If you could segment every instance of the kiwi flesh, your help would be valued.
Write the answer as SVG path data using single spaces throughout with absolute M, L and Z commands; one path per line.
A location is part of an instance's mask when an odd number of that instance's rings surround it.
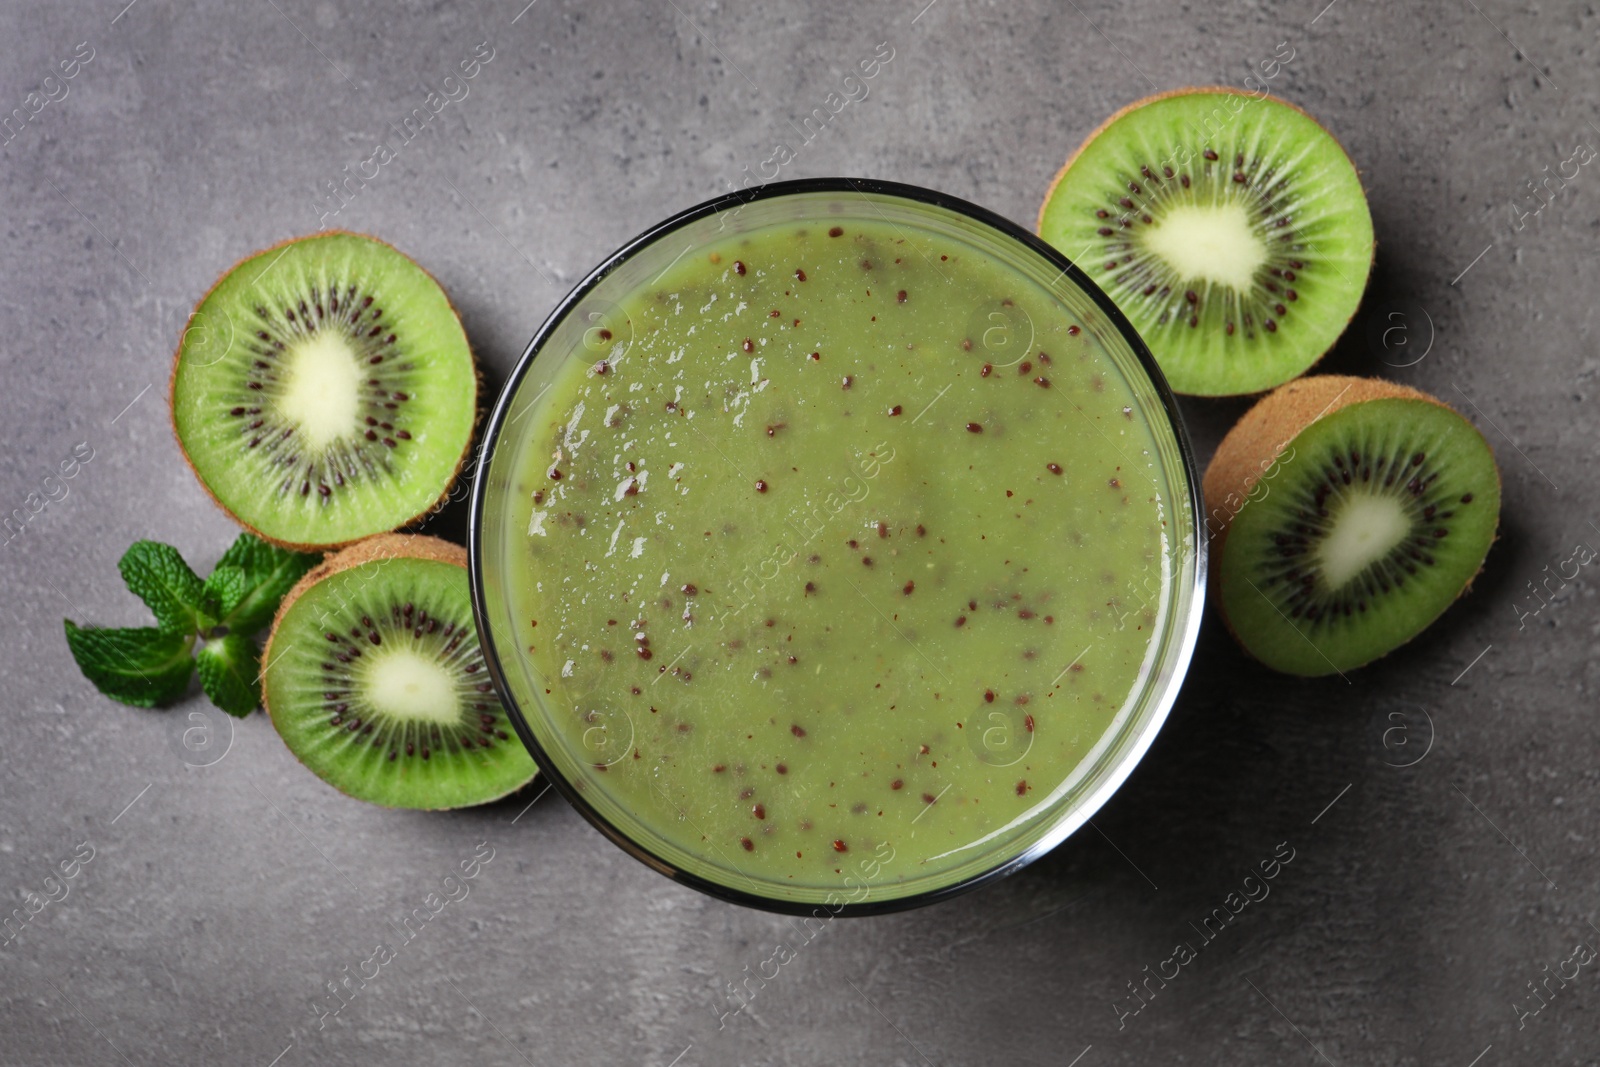
M 1262 392 L 1302 374 L 1328 351 L 1348 324 L 1366 287 L 1374 252 L 1373 222 L 1356 168 L 1335 138 L 1302 110 L 1272 98 L 1221 88 L 1196 88 L 1149 97 L 1122 109 L 1092 133 L 1058 173 L 1041 207 L 1038 234 L 1080 265 L 1116 303 L 1154 353 L 1172 389 L 1183 394 L 1217 396 Z
M 297 758 L 330 785 L 358 799 L 396 808 L 447 809 L 485 803 L 513 792 L 533 778 L 537 768 L 509 724 L 489 678 L 471 612 L 465 549 L 432 537 L 388 533 L 370 538 L 329 557 L 300 580 L 280 605 L 262 660 L 264 704 L 277 731 Z
M 1270 667 L 1303 677 L 1342 673 L 1385 655 L 1426 629 L 1471 583 L 1496 535 L 1501 495 L 1500 477 L 1491 449 L 1479 431 L 1456 411 L 1426 394 L 1393 382 L 1341 376 L 1317 376 L 1289 383 L 1258 402 L 1226 436 L 1207 471 L 1203 483 L 1219 604 L 1227 625 L 1247 652 Z
M 210 495 L 240 523 L 268 541 L 299 549 L 334 547 L 408 524 L 426 514 L 446 493 L 465 459 L 477 414 L 477 379 L 470 347 L 458 317 L 438 283 L 404 254 L 375 238 L 344 232 L 327 232 L 287 242 L 244 259 L 218 281 L 193 312 L 174 359 L 171 387 L 172 424 L 186 460 Z

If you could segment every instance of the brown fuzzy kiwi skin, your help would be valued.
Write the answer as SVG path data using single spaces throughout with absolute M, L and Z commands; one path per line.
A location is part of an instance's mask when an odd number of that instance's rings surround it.
M 263 656 L 263 663 L 272 663 L 272 645 L 282 619 L 295 602 L 312 587 L 341 572 L 371 561 L 399 558 L 412 558 L 447 563 L 466 569 L 469 555 L 464 547 L 431 536 L 418 534 L 385 533 L 367 537 L 331 554 L 300 578 L 285 596 L 275 614 Z
M 290 550 L 305 552 L 330 551 L 361 542 L 361 538 L 350 541 L 326 543 L 301 543 L 273 537 L 251 526 L 224 504 L 199 474 L 178 431 L 175 416 L 175 389 L 189 320 L 174 352 L 168 386 L 169 425 L 185 463 L 212 502 L 235 522 L 262 540 Z M 221 283 L 246 262 L 301 242 L 326 236 L 350 236 L 372 241 L 386 247 L 409 260 L 439 287 L 464 337 L 466 332 L 459 313 L 442 284 L 419 263 L 391 244 L 371 235 L 349 230 L 335 229 L 283 240 L 269 247 L 246 255 L 222 272 L 196 304 L 194 310 L 198 311 Z M 474 421 L 461 454 L 437 498 L 416 514 L 397 524 L 396 529 L 412 525 L 430 516 L 447 500 L 456 481 L 469 459 L 482 413 L 476 399 L 481 395 L 481 374 L 469 340 L 468 349 L 473 368 Z
M 1448 407 L 1434 397 L 1410 387 L 1380 379 L 1349 376 L 1323 375 L 1298 379 L 1282 385 L 1256 403 L 1224 437 L 1207 468 L 1202 481 L 1202 497 L 1205 502 L 1208 528 L 1216 519 L 1221 524 L 1209 533 L 1215 540 L 1212 556 L 1214 565 L 1220 559 L 1229 526 L 1238 507 L 1229 512 L 1224 503 L 1230 498 L 1242 501 L 1291 441 L 1313 422 L 1351 404 L 1370 400 L 1394 398 L 1420 400 Z
M 1045 213 L 1053 198 L 1057 188 L 1075 162 L 1092 143 L 1125 115 L 1151 104 L 1173 97 L 1206 94 L 1247 96 L 1257 99 L 1266 99 L 1228 86 L 1195 86 L 1175 89 L 1141 98 L 1116 111 L 1091 132 L 1069 156 L 1051 181 L 1036 216 L 1035 233 L 1042 237 Z M 1360 169 L 1339 140 L 1311 114 L 1292 102 L 1273 96 L 1275 101 L 1299 112 L 1323 130 L 1344 153 L 1359 177 Z M 1369 262 L 1366 282 L 1370 285 L 1372 264 L 1376 261 L 1377 242 L 1375 237 Z M 1353 319 L 1361 301 L 1358 297 L 1351 315 L 1335 338 L 1335 343 Z M 1327 353 L 1323 352 L 1301 374 L 1309 372 Z
M 1213 517 L 1220 518 L 1220 526 L 1209 534 L 1214 540 L 1210 551 L 1212 585 L 1220 590 L 1220 573 L 1227 533 L 1242 504 L 1230 513 L 1222 504 L 1231 494 L 1241 502 L 1294 438 L 1314 422 L 1353 404 L 1382 399 L 1420 400 L 1454 411 L 1448 404 L 1420 390 L 1381 379 L 1350 376 L 1324 375 L 1297 379 L 1277 388 L 1255 404 L 1226 435 L 1208 466 L 1202 481 L 1202 498 L 1208 505 L 1206 525 L 1210 527 Z M 1230 623 L 1219 596 L 1214 599 L 1220 616 L 1242 650 L 1251 652 Z M 1482 566 L 1463 584 L 1460 596 L 1468 592 Z M 1497 489 L 1501 482 L 1496 464 Z M 1219 501 L 1215 508 L 1208 507 L 1211 501 Z

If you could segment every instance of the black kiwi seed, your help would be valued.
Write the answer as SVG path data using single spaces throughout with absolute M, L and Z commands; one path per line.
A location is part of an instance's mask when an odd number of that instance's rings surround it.
M 1275 561 L 1264 561 L 1261 589 L 1292 619 L 1327 623 L 1332 617 L 1367 611 L 1370 604 L 1404 585 L 1406 578 L 1437 562 L 1428 550 L 1449 533 L 1449 528 L 1434 522 L 1454 513 L 1438 511 L 1454 491 L 1435 489 L 1440 472 L 1429 463 L 1425 452 L 1387 456 L 1360 446 L 1332 452 L 1327 465 L 1314 477 L 1291 489 L 1298 501 L 1297 522 L 1270 535 L 1277 549 Z M 1399 502 L 1413 527 L 1399 545 L 1336 590 L 1317 580 L 1314 558 L 1319 544 L 1331 534 L 1333 526 L 1326 504 L 1331 495 L 1354 483 L 1358 466 L 1369 489 Z M 1371 479 L 1372 468 L 1391 471 L 1380 484 Z M 1397 486 L 1392 471 L 1403 470 L 1410 476 Z
M 265 414 L 239 429 L 244 449 L 258 449 L 274 461 L 300 469 L 301 478 L 278 484 L 279 494 L 295 492 L 307 497 L 313 485 L 325 504 L 347 483 L 360 483 L 393 475 L 393 467 L 383 452 L 400 448 L 399 442 L 414 440 L 408 429 L 382 436 L 370 429 L 341 438 L 300 464 L 298 454 L 278 455 L 282 442 L 293 436 L 295 429 L 270 404 L 282 391 L 278 360 L 293 346 L 326 331 L 339 335 L 358 361 L 373 369 L 360 391 L 367 427 L 378 425 L 377 416 L 386 416 L 386 430 L 403 421 L 410 394 L 397 386 L 409 386 L 411 377 L 391 360 L 405 355 L 395 332 L 386 332 L 376 324 L 384 308 L 353 283 L 346 286 L 342 300 L 335 285 L 330 292 L 329 307 L 361 305 L 348 316 L 330 317 L 324 313 L 320 287 L 310 287 L 311 307 L 303 300 L 278 312 L 259 305 L 254 309 L 260 324 L 252 336 L 239 342 L 256 358 L 246 370 L 242 386 L 266 401 L 264 406 L 253 396 L 249 404 L 235 404 L 229 414 Z
M 385 749 L 390 762 L 400 758 L 430 760 L 434 751 L 450 752 L 492 747 L 496 740 L 507 740 L 505 715 L 498 703 L 476 699 L 463 702 L 466 708 L 459 721 L 443 728 L 433 723 L 399 722 L 370 709 L 366 720 L 359 715 L 346 719 L 352 703 L 362 707 L 360 679 L 349 673 L 348 665 L 361 652 L 352 648 L 353 655 L 337 653 L 334 660 L 324 660 L 322 668 L 331 675 L 323 701 L 329 729 L 369 736 L 373 747 Z M 493 689 L 471 677 L 483 670 L 482 653 L 469 620 L 448 620 L 440 631 L 437 618 L 427 620 L 427 625 L 412 626 L 413 615 L 426 620 L 426 608 L 419 613 L 414 603 L 391 604 L 388 611 L 358 608 L 360 626 L 352 627 L 352 635 L 382 647 L 385 636 L 410 638 L 409 649 L 456 670 L 458 691 L 481 694 Z M 331 644 L 346 646 L 345 638 L 331 631 L 324 635 Z
M 1274 196 L 1284 197 L 1286 182 L 1264 167 L 1261 160 L 1237 155 L 1231 185 L 1251 187 L 1228 197 L 1244 203 L 1254 230 L 1274 229 L 1278 242 L 1267 242 L 1268 260 L 1256 274 L 1251 291 L 1242 294 L 1226 286 L 1206 286 L 1203 293 L 1187 287 L 1176 300 L 1166 299 L 1148 309 L 1163 323 L 1175 318 L 1196 328 L 1213 304 L 1217 305 L 1225 334 L 1233 336 L 1237 323 L 1243 322 L 1245 340 L 1256 338 L 1254 325 L 1259 316 L 1263 330 L 1274 334 L 1288 311 L 1287 304 L 1275 299 L 1281 288 L 1263 275 L 1282 276 L 1305 268 L 1302 259 L 1288 257 L 1309 247 L 1296 236 L 1291 214 L 1274 215 Z M 1171 272 L 1157 255 L 1142 252 L 1110 228 L 1102 225 L 1096 232 L 1104 239 L 1103 249 L 1112 256 L 1106 262 L 1107 271 L 1120 269 L 1111 279 L 1118 287 L 1147 298 L 1157 293 L 1163 298 L 1170 297 Z M 1188 202 L 1179 189 L 1156 184 L 1132 215 L 1136 203 L 1124 195 L 1113 202 L 1120 210 L 1119 226 L 1126 229 L 1134 218 L 1149 226 L 1157 215 L 1174 204 Z M 1218 153 L 1207 148 L 1203 158 L 1216 162 Z M 1096 207 L 1095 216 L 1103 219 L 1111 213 Z M 1130 190 L 1143 193 L 1136 183 L 1128 182 Z M 1148 163 L 1139 168 L 1148 174 Z M 1184 189 L 1190 184 L 1185 174 Z

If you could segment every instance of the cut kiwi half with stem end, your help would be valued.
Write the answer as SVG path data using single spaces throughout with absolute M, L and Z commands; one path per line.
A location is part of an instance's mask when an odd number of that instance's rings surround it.
M 1417 635 L 1443 613 L 1478 574 L 1496 533 L 1501 499 L 1501 481 L 1492 450 L 1480 432 L 1460 414 L 1428 394 L 1383 380 L 1318 375 L 1287 384 L 1259 401 L 1226 436 L 1207 470 L 1203 484 L 1219 605 L 1229 628 L 1247 652 L 1275 670 L 1307 677 L 1341 673 L 1379 658 Z
M 468 453 L 477 413 L 478 378 L 465 332 L 442 288 L 427 272 L 395 248 L 368 236 L 336 231 L 295 239 L 246 258 L 227 272 L 195 307 L 176 353 L 171 382 L 171 421 L 184 456 L 209 494 L 242 525 L 269 541 L 299 549 L 336 547 L 422 518 L 447 492 Z
M 1304 111 L 1272 98 L 1221 88 L 1196 88 L 1152 96 L 1124 108 L 1095 130 L 1058 173 L 1042 205 L 1036 229 L 1042 237 L 1080 265 L 1117 304 L 1152 350 L 1174 392 L 1219 397 L 1264 391 L 1302 374 L 1328 351 L 1349 323 L 1365 289 L 1375 252 L 1372 219 L 1357 171 L 1338 141 Z
M 536 776 L 536 766 L 512 729 L 488 675 L 472 615 L 464 548 L 428 536 L 388 534 L 366 539 L 331 556 L 301 579 L 280 605 L 263 657 L 263 702 L 277 731 L 295 756 L 322 779 L 352 797 L 396 808 L 447 809 L 484 803 L 510 794 Z

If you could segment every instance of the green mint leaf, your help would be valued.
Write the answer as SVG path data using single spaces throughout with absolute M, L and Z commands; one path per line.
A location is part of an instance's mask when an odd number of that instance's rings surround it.
M 133 544 L 119 561 L 119 569 L 129 589 L 150 607 L 161 631 L 168 634 L 193 633 L 207 628 L 213 623 L 205 609 L 203 584 L 173 547 L 158 542 L 142 540 Z
M 195 668 L 191 652 L 194 634 L 166 633 L 156 628 L 121 629 L 88 627 L 81 628 L 69 620 L 65 620 L 66 639 L 73 656 L 84 675 L 105 695 L 120 702 L 141 707 L 152 707 L 181 697 Z
M 237 566 L 219 564 L 206 579 L 203 588 L 208 611 L 217 619 L 227 618 L 239 605 L 248 593 L 249 589 L 244 570 Z
M 252 635 L 270 623 L 283 597 L 304 574 L 321 561 L 321 555 L 295 552 L 269 544 L 248 533 L 243 533 L 219 560 L 218 569 L 235 566 L 244 574 L 245 591 L 234 606 L 224 611 L 221 621 L 231 633 Z
M 203 689 L 214 704 L 231 715 L 242 718 L 248 716 L 261 702 L 259 674 L 259 649 L 249 637 L 236 633 L 231 633 L 223 637 L 207 641 L 197 655 L 198 672 Z

